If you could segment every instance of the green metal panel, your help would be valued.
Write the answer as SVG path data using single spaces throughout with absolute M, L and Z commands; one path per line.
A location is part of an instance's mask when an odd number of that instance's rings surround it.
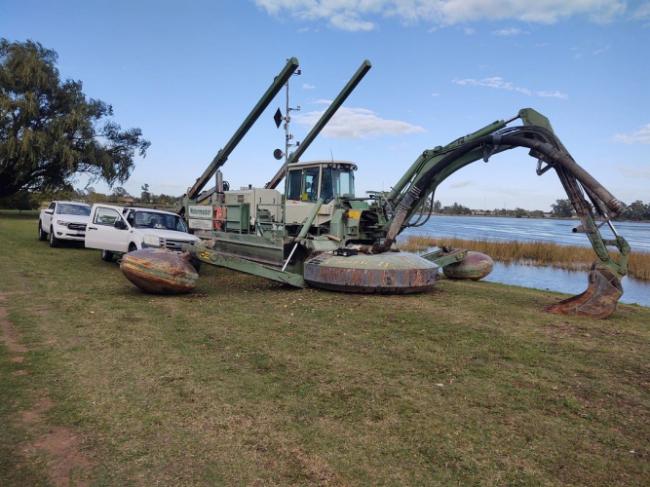
M 289 272 L 285 272 L 269 266 L 261 264 L 233 255 L 207 248 L 202 243 L 195 245 L 184 245 L 183 250 L 189 251 L 193 257 L 210 264 L 231 269 L 249 274 L 255 275 L 300 288 L 305 287 L 305 282 L 301 275 Z
M 242 233 L 248 233 L 250 225 L 250 206 L 248 202 L 243 204 L 226 205 L 227 210 L 226 215 L 226 231 L 236 231 Z

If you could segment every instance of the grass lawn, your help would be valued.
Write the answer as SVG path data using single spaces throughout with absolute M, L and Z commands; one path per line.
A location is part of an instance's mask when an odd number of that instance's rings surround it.
M 169 486 L 402 485 L 451 486 L 650 485 L 650 308 L 623 305 L 606 321 L 541 314 L 540 308 L 561 298 L 558 294 L 489 283 L 441 281 L 431 293 L 407 296 L 368 296 L 293 289 L 258 278 L 204 265 L 195 294 L 169 297 L 146 295 L 123 278 L 116 263 L 102 263 L 99 252 L 72 245 L 54 249 L 36 239 L 37 215 L 1 211 L 0 220 L 0 486 Z

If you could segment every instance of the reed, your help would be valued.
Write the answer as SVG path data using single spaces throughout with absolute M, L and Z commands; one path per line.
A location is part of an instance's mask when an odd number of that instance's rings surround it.
M 539 266 L 546 266 L 574 270 L 586 269 L 596 258 L 594 251 L 590 247 L 568 246 L 538 241 L 528 242 L 521 242 L 517 241 L 505 242 L 487 239 L 471 240 L 456 238 L 435 238 L 420 236 L 411 236 L 400 244 L 400 249 L 411 252 L 424 252 L 430 248 L 446 245 L 458 248 L 465 248 L 487 254 L 496 261 Z M 628 263 L 628 271 L 629 275 L 641 280 L 650 280 L 650 252 L 633 252 L 630 256 Z M 616 251 L 610 251 L 613 259 L 619 262 L 620 254 Z

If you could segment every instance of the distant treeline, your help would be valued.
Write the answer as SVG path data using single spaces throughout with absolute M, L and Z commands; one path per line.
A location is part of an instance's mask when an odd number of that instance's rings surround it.
M 439 200 L 436 200 L 433 205 L 433 213 L 449 215 L 470 215 L 493 216 L 504 216 L 520 218 L 542 218 L 546 217 L 563 218 L 570 218 L 576 216 L 575 211 L 569 199 L 560 199 L 551 205 L 551 211 L 535 210 L 527 210 L 518 207 L 513 209 L 497 208 L 493 210 L 485 209 L 471 209 L 456 202 L 449 206 L 443 206 Z M 640 199 L 626 206 L 626 211 L 622 214 L 616 217 L 620 220 L 643 221 L 650 221 L 650 204 L 645 204 Z M 430 202 L 427 202 L 422 211 L 428 213 L 431 208 Z
M 98 193 L 92 186 L 84 189 L 72 189 L 56 192 L 35 193 L 22 191 L 5 198 L 0 198 L 0 208 L 7 209 L 27 210 L 40 208 L 44 203 L 48 203 L 53 200 L 74 201 L 85 202 L 89 204 L 100 203 L 108 203 L 124 205 L 133 205 L 137 204 L 146 205 L 173 206 L 181 197 L 163 194 L 155 195 L 149 188 L 149 184 L 144 184 L 140 196 L 134 196 L 130 194 L 122 187 L 115 187 L 110 194 Z

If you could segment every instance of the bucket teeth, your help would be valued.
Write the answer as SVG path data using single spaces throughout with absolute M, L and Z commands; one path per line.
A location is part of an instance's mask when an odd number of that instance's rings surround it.
M 619 279 L 615 276 L 607 269 L 594 262 L 589 273 L 589 282 L 587 290 L 581 294 L 568 298 L 557 303 L 546 306 L 543 311 L 554 314 L 582 316 L 601 319 L 606 318 L 615 311 L 618 301 L 623 294 L 623 289 Z

